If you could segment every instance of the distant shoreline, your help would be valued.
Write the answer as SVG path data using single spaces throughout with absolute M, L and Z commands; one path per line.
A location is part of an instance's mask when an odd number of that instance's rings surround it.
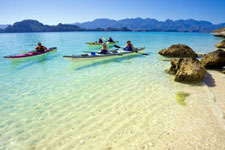
M 51 32 L 0 32 L 0 34 L 7 34 L 22 33 L 60 33 L 75 32 L 135 32 L 139 33 L 137 32 L 144 33 L 142 32 L 149 33 L 159 32 L 164 33 L 195 33 L 206 34 L 210 34 L 214 35 L 212 33 L 204 32 L 182 32 L 176 31 L 178 32 L 174 31 L 53 31 Z

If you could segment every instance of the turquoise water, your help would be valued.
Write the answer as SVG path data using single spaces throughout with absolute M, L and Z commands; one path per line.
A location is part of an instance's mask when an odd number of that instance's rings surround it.
M 189 45 L 194 50 L 199 53 L 206 53 L 215 49 L 214 45 L 219 41 L 210 34 L 194 33 L 125 32 L 67 32 L 65 33 L 26 33 L 0 34 L 0 116 L 0 149 L 83 149 L 127 149 L 137 149 L 145 145 L 149 137 L 156 145 L 159 138 L 156 134 L 166 132 L 173 124 L 174 118 L 178 113 L 182 106 L 177 103 L 175 93 L 181 91 L 192 93 L 187 99 L 187 105 L 200 105 L 198 100 L 203 100 L 212 101 L 212 97 L 207 87 L 202 83 L 198 86 L 187 85 L 174 82 L 173 77 L 165 73 L 165 69 L 169 68 L 170 63 L 156 53 L 161 49 L 169 47 L 171 44 L 182 43 Z M 127 40 L 131 40 L 135 47 L 146 47 L 145 53 L 151 54 L 148 56 L 138 55 L 95 62 L 77 63 L 72 63 L 64 59 L 63 55 L 81 54 L 81 52 L 88 49 L 84 42 L 94 41 L 101 37 L 109 38 L 109 35 L 120 42 L 119 45 L 124 46 Z M 42 42 L 47 47 L 57 47 L 57 52 L 40 58 L 18 63 L 13 63 L 3 58 L 6 55 L 18 54 L 22 51 L 28 51 L 33 49 L 38 41 Z

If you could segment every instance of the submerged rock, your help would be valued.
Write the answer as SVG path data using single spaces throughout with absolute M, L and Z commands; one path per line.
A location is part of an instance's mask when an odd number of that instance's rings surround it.
M 216 44 L 216 47 L 219 48 L 225 48 L 225 40 L 221 41 L 221 42 Z
M 215 68 L 219 69 L 225 66 L 225 51 L 220 49 L 215 51 L 214 51 L 205 55 L 201 60 L 201 63 L 206 67 L 204 68 L 213 69 Z
M 182 105 L 186 106 L 186 101 L 185 103 L 186 96 L 187 98 L 190 94 L 191 93 L 181 92 L 176 92 L 176 97 L 177 103 Z
M 195 58 L 199 56 L 188 46 L 184 44 L 176 44 L 174 45 L 173 45 L 166 49 L 163 49 L 158 52 L 160 55 L 172 57 L 193 57 Z
M 194 58 L 182 58 L 178 59 L 172 59 L 171 62 L 171 66 L 168 72 L 175 75 L 175 81 L 182 82 L 191 82 L 202 81 L 204 79 L 205 73 L 206 71 L 204 67 L 198 59 Z

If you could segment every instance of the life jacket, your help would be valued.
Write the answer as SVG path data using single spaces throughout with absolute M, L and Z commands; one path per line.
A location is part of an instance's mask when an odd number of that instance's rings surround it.
M 115 42 L 111 39 L 109 39 L 108 42 Z
M 132 51 L 132 44 L 127 44 L 125 48 L 123 49 L 127 51 Z
M 37 48 L 37 52 L 44 52 L 45 50 L 43 46 L 38 46 Z
M 99 40 L 99 43 L 103 43 L 103 41 L 101 40 Z

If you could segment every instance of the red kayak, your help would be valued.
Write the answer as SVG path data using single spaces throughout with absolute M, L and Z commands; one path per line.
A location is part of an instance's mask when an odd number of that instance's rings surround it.
M 50 52 L 56 52 L 57 51 L 57 47 L 53 47 L 48 49 L 44 52 L 38 52 L 32 51 L 25 54 L 16 55 L 14 56 L 4 56 L 4 58 L 12 60 L 19 60 L 25 58 L 31 58 L 31 57 L 43 55 Z

